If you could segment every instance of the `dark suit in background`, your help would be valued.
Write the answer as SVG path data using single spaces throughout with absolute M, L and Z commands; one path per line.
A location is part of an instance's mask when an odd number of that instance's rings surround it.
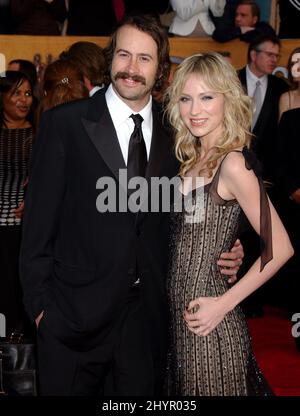
M 272 179 L 276 170 L 276 165 L 274 164 L 277 133 L 278 129 L 279 105 L 279 98 L 284 92 L 288 90 L 288 84 L 282 79 L 273 75 L 268 75 L 268 83 L 265 98 L 258 118 L 253 130 L 254 137 L 252 143 L 252 147 L 263 166 L 263 176 L 267 181 Z M 239 72 L 239 78 L 247 94 L 246 68 L 242 68 Z
M 248 43 L 252 41 L 259 35 L 265 34 L 268 35 L 275 35 L 276 33 L 274 29 L 266 22 L 260 22 L 257 23 L 253 29 L 247 32 L 243 33 L 240 28 L 233 25 L 230 27 L 223 27 L 215 29 L 211 37 L 216 41 L 222 43 L 228 42 L 234 39 L 240 39 L 240 40 Z
M 266 93 L 260 113 L 252 132 L 254 135 L 251 145 L 253 150 L 261 163 L 263 179 L 273 183 L 277 167 L 276 160 L 276 154 L 278 127 L 279 105 L 279 99 L 282 93 L 288 90 L 288 84 L 283 80 L 273 75 L 268 75 L 268 81 Z M 241 226 L 241 233 L 240 238 L 245 249 L 245 257 L 242 270 L 244 274 L 259 256 L 259 238 L 245 218 Z M 259 289 L 246 300 L 243 304 L 246 314 L 250 317 L 257 317 L 263 315 L 263 309 L 262 307 L 265 302 L 273 297 L 273 292 L 274 282 L 268 282 L 264 287 Z M 268 194 L 276 208 L 278 208 L 278 196 L 275 187 L 267 188 Z M 247 94 L 246 68 L 242 68 L 239 72 L 239 78 Z
M 300 269 L 300 199 L 297 200 L 293 199 L 293 193 L 300 189 L 300 165 L 299 161 L 300 153 L 300 108 L 296 108 L 283 113 L 279 125 L 278 153 L 277 154 L 278 158 L 276 179 L 281 198 L 280 197 L 279 213 L 286 228 L 289 234 L 295 253 L 289 261 L 280 272 L 283 279 L 280 287 L 284 305 L 292 313 L 300 312 L 300 303 L 299 299 L 300 291 L 299 275 Z M 299 348 L 300 346 L 300 339 L 298 338 Z

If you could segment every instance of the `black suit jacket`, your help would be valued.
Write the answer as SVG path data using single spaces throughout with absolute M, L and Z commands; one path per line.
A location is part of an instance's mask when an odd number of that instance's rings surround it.
M 268 84 L 264 101 L 258 118 L 253 130 L 254 137 L 252 143 L 252 148 L 261 162 L 263 167 L 263 173 L 264 179 L 272 180 L 276 169 L 275 160 L 275 151 L 278 128 L 279 106 L 279 99 L 281 95 L 288 90 L 288 85 L 284 80 L 272 75 L 268 75 Z M 239 71 L 239 78 L 247 94 L 246 68 L 244 68 Z
M 163 213 L 97 212 L 96 201 L 100 191 L 96 187 L 97 179 L 105 177 L 112 178 L 116 184 L 116 195 L 123 190 L 118 181 L 118 170 L 125 167 L 115 130 L 106 104 L 104 92 L 102 89 L 91 98 L 61 106 L 46 112 L 43 116 L 33 158 L 32 169 L 26 198 L 23 228 L 23 238 L 20 261 L 21 278 L 24 290 L 25 305 L 32 320 L 44 309 L 45 323 L 58 339 L 74 348 L 88 348 L 96 339 L 101 342 L 121 311 L 136 276 L 135 267 L 137 262 L 139 268 L 140 288 L 151 340 L 154 350 L 161 351 L 167 333 L 166 322 L 165 277 L 167 265 L 169 214 Z M 149 161 L 146 174 L 148 179 L 152 176 L 163 176 L 172 177 L 178 173 L 178 165 L 173 153 L 173 140 L 170 132 L 163 127 L 160 112 L 153 104 L 153 133 Z

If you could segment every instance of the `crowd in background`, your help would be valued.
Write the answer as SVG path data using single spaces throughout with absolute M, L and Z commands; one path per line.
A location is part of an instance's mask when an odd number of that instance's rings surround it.
M 257 30 L 267 30 L 265 25 L 271 25 L 280 38 L 300 38 L 299 20 L 300 14 L 300 2 L 296 0 L 257 0 L 256 3 L 260 11 L 257 21 L 252 24 L 243 24 L 235 19 L 235 12 L 240 0 L 209 0 L 187 1 L 183 2 L 179 0 L 105 0 L 98 2 L 91 0 L 82 1 L 78 0 L 0 0 L 0 34 L 51 35 L 100 36 L 108 36 L 125 13 L 152 13 L 160 17 L 162 22 L 169 30 L 170 35 L 193 36 L 212 36 L 217 29 L 215 39 L 223 41 L 243 35 L 255 25 Z M 242 36 L 242 40 L 247 40 L 247 36 Z

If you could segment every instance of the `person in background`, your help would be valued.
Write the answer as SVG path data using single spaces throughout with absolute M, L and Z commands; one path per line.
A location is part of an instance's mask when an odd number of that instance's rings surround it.
M 26 74 L 30 77 L 31 80 L 33 85 L 35 86 L 37 82 L 37 73 L 35 65 L 30 61 L 29 60 L 19 59 L 12 59 L 8 64 L 7 69 L 10 71 L 18 71 L 22 72 Z
M 219 25 L 213 33 L 212 38 L 217 41 L 223 43 L 235 39 L 240 39 L 241 41 L 250 42 L 254 40 L 259 35 L 265 34 L 268 35 L 276 35 L 275 30 L 266 22 L 260 21 L 260 10 L 258 5 L 253 0 L 242 0 L 237 3 L 234 21 L 230 26 L 226 25 Z
M 64 21 L 67 15 L 65 0 L 11 0 L 11 9 L 16 29 L 16 34 L 29 35 L 42 35 L 46 36 L 53 35 L 60 36 L 60 29 L 58 23 Z
M 210 16 L 210 13 L 215 16 L 220 16 L 224 13 L 225 0 L 189 0 L 185 1 L 177 0 L 171 0 L 170 2 L 175 14 L 173 21 L 170 26 L 169 32 L 175 35 L 184 36 L 192 36 L 201 37 L 213 35 L 212 34 L 215 28 L 214 24 Z
M 71 60 L 57 60 L 46 66 L 42 82 L 42 88 L 43 94 L 38 107 L 37 106 L 36 124 L 38 128 L 41 116 L 43 112 L 61 104 L 80 99 L 89 97 L 89 92 L 84 83 L 83 77 L 77 66 Z M 23 200 L 16 210 L 16 214 L 17 218 L 22 218 L 25 204 Z
M 290 87 L 290 90 L 282 94 L 279 101 L 279 119 L 284 112 L 291 109 L 300 107 L 300 47 L 296 47 L 291 53 L 289 57 L 287 66 L 288 74 L 288 79 Z
M 107 83 L 107 79 L 106 75 L 107 71 L 106 59 L 102 48 L 93 42 L 83 41 L 74 43 L 65 51 L 60 54 L 60 59 L 65 60 L 71 60 L 81 72 L 83 76 L 84 82 L 91 96 L 100 89 Z
M 228 28 L 230 29 L 234 23 L 234 22 L 236 7 L 240 0 L 226 0 L 226 3 L 224 9 L 223 15 L 219 17 L 212 16 L 213 21 L 216 27 L 215 31 L 216 30 L 220 31 L 224 31 Z
M 5 77 L 0 78 L 0 95 L 1 99 L 0 114 L 0 269 L 0 313 L 5 314 L 7 325 L 7 336 L 16 331 L 24 332 L 27 336 L 30 332 L 22 300 L 22 295 L 18 269 L 18 262 L 21 238 L 21 220 L 15 216 L 15 211 L 24 198 L 24 184 L 27 178 L 29 162 L 35 133 L 34 124 L 34 112 L 32 95 L 33 87 L 32 81 L 26 74 L 16 71 L 6 71 Z
M 8 64 L 7 69 L 13 71 L 19 71 L 25 73 L 31 79 L 33 87 L 33 96 L 35 100 L 36 98 L 36 105 L 37 105 L 39 97 L 39 91 L 38 78 L 37 69 L 34 64 L 34 63 L 28 60 L 20 59 L 12 59 Z
M 261 35 L 256 38 L 249 44 L 247 58 L 248 64 L 238 72 L 239 77 L 246 93 L 252 98 L 254 107 L 254 113 L 252 121 L 251 130 L 253 137 L 251 144 L 251 149 L 253 150 L 260 162 L 262 167 L 262 176 L 268 189 L 272 202 L 278 210 L 278 197 L 276 187 L 274 183 L 277 168 L 276 155 L 276 143 L 278 131 L 278 119 L 279 113 L 278 106 L 280 97 L 288 88 L 287 83 L 282 79 L 273 75 L 272 74 L 280 57 L 280 42 L 277 37 L 266 35 Z M 257 235 L 247 221 L 243 221 L 240 238 L 246 248 L 245 253 L 245 260 L 243 263 L 243 267 L 246 272 L 250 268 L 258 254 L 258 248 L 259 240 Z M 271 286 L 274 286 L 274 281 L 268 283 L 246 299 L 243 306 L 248 317 L 261 317 L 264 313 L 263 306 L 268 296 L 272 294 Z
M 299 300 L 300 286 L 299 281 L 300 259 L 300 168 L 299 160 L 300 148 L 299 136 L 300 126 L 300 108 L 296 107 L 283 112 L 279 123 L 278 146 L 278 164 L 276 177 L 281 196 L 279 212 L 288 232 L 294 248 L 295 254 L 286 265 L 280 274 L 280 298 L 287 310 L 292 323 L 296 322 L 293 318 L 294 314 L 299 314 Z M 296 347 L 300 352 L 300 337 L 292 333 L 295 338 Z M 286 281 L 288 281 L 288 286 L 286 286 Z
M 280 56 L 280 50 L 281 46 L 280 41 L 276 36 L 260 35 L 255 38 L 249 45 L 247 55 L 247 66 L 238 71 L 239 77 L 244 88 L 248 95 L 254 99 L 255 109 L 251 130 L 255 137 L 252 142 L 252 147 L 263 167 L 263 176 L 264 180 L 271 181 L 276 168 L 274 164 L 273 150 L 275 150 L 273 144 L 277 137 L 279 112 L 278 107 L 280 96 L 289 89 L 286 81 L 272 74 L 278 63 Z
M 53 62 L 46 67 L 42 83 L 42 87 L 44 94 L 40 103 L 39 114 L 56 106 L 76 100 L 89 97 L 89 92 L 84 82 L 82 74 L 76 65 L 70 60 L 62 60 L 60 59 Z
M 239 305 L 243 300 L 272 277 L 294 253 L 287 234 L 265 191 L 262 180 L 257 170 L 255 157 L 249 150 L 251 137 L 250 130 L 252 112 L 251 101 L 243 90 L 234 67 L 215 52 L 190 56 L 179 65 L 167 94 L 167 112 L 171 125 L 176 130 L 175 143 L 176 155 L 181 164 L 180 171 L 180 200 L 184 198 L 187 209 L 179 212 L 175 208 L 171 214 L 171 246 L 168 286 L 170 310 L 170 334 L 171 342 L 167 388 L 168 394 L 174 396 L 266 396 L 272 394 L 268 385 L 259 369 L 251 347 L 251 341 L 245 317 Z M 260 254 L 248 272 L 233 286 L 223 279 L 215 263 L 221 252 L 229 248 L 237 236 L 242 210 L 263 242 Z M 196 182 L 200 177 L 203 181 L 201 186 Z

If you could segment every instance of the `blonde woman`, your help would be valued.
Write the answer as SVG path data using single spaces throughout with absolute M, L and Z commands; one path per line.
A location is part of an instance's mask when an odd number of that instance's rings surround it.
M 272 393 L 257 366 L 251 347 L 251 342 L 244 316 L 239 306 L 240 302 L 273 276 L 276 272 L 294 253 L 287 234 L 264 189 L 256 168 L 255 158 L 248 149 L 250 140 L 251 100 L 244 94 L 234 68 L 215 52 L 188 57 L 178 68 L 172 84 L 167 91 L 169 121 L 176 131 L 176 154 L 181 164 L 180 174 L 182 181 L 181 190 L 183 199 L 194 207 L 194 213 L 197 213 L 197 205 L 201 204 L 202 218 L 191 221 L 190 211 L 174 212 L 171 217 L 171 251 L 168 287 L 171 316 L 171 344 L 167 388 L 169 394 L 182 395 L 267 395 Z M 239 223 L 242 210 L 262 240 L 261 255 L 246 274 L 233 287 L 222 277 L 216 263 L 221 252 L 228 250 L 237 237 Z M 203 177 L 203 186 L 194 187 L 198 177 Z

